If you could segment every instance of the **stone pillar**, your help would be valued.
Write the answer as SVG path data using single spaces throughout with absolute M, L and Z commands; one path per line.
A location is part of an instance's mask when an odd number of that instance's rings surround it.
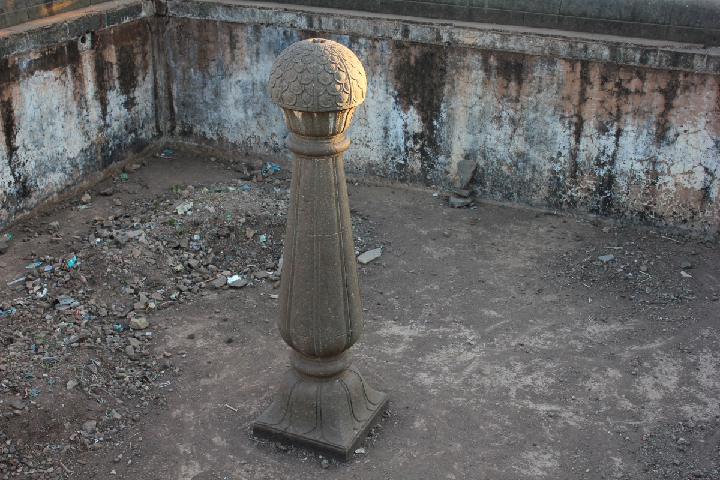
M 291 369 L 287 372 L 274 401 L 253 425 L 253 435 L 316 450 L 346 461 L 387 407 L 388 397 L 368 386 L 352 362 L 347 350 L 359 339 L 363 326 L 363 316 L 342 155 L 351 143 L 344 133 L 350 124 L 354 110 L 365 98 L 366 80 L 364 69 L 355 55 L 340 43 L 317 38 L 295 43 L 281 52 L 271 68 L 269 89 L 272 101 L 281 107 L 285 122 L 292 133 L 286 138 L 286 145 L 294 154 L 293 170 L 279 301 L 279 330 L 284 341 L 293 349 L 290 354 Z

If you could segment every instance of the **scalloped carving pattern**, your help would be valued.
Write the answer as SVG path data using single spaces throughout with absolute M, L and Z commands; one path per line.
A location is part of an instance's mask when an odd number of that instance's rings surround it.
M 324 112 L 344 110 L 357 106 L 364 101 L 367 84 L 364 68 L 353 52 L 346 47 L 334 41 L 323 39 L 310 39 L 295 43 L 282 51 L 273 64 L 269 80 L 269 90 L 272 101 L 282 107 L 294 110 L 309 112 Z

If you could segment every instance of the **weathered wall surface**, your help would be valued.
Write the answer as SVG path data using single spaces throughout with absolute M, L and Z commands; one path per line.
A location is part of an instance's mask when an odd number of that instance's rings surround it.
M 0 36 L 0 225 L 163 136 L 260 153 L 288 155 L 283 143 L 287 132 L 278 108 L 270 102 L 266 84 L 271 63 L 283 48 L 300 39 L 323 35 L 345 44 L 355 51 L 368 72 L 369 96 L 357 110 L 349 133 L 354 143 L 346 155 L 348 169 L 440 187 L 453 186 L 459 160 L 474 159 L 479 167 L 471 186 L 477 195 L 527 204 L 606 214 L 617 218 L 714 231 L 720 231 L 720 48 L 525 30 L 459 22 L 451 23 L 305 7 L 292 8 L 232 1 L 169 1 L 167 5 L 124 0 L 97 6 L 100 11 L 31 31 Z
M 173 18 L 164 26 L 171 97 L 168 118 L 169 133 L 186 140 L 207 144 L 240 148 L 246 151 L 271 154 L 285 154 L 283 142 L 287 133 L 281 116 L 269 99 L 267 88 L 269 74 L 274 58 L 295 38 L 294 33 L 255 25 L 243 25 L 178 18 Z
M 555 0 L 529 1 L 479 0 L 257 0 L 266 3 L 279 3 L 342 9 L 440 19 L 445 19 L 572 31 L 697 43 L 720 46 L 720 3 L 712 0 Z
M 309 10 L 305 12 L 203 3 L 169 2 L 166 34 L 175 121 L 169 132 L 188 140 L 236 146 L 260 153 L 284 153 L 283 139 L 287 133 L 278 108 L 270 103 L 266 88 L 270 64 L 282 49 L 300 39 L 322 35 L 345 44 L 357 54 L 366 68 L 369 84 L 367 101 L 357 109 L 349 134 L 355 143 L 345 156 L 349 169 L 446 188 L 453 185 L 458 161 L 471 158 L 480 165 L 471 188 L 480 196 L 542 206 L 575 209 L 626 219 L 714 231 L 720 227 L 720 74 L 717 51 L 667 48 L 652 44 L 625 44 L 493 30 Z
M 66 189 L 78 184 L 115 161 L 123 159 L 148 145 L 158 134 L 154 112 L 154 75 L 149 26 L 146 20 L 138 20 L 75 36 L 58 43 L 36 45 L 26 40 L 2 39 L 4 49 L 13 48 L 17 53 L 0 58 L 0 207 L 0 226 L 20 213 L 24 213 Z

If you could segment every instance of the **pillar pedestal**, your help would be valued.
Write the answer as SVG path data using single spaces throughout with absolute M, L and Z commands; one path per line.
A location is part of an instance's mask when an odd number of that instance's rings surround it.
M 303 359 L 293 352 L 290 357 L 294 367 L 287 371 L 274 401 L 253 425 L 253 435 L 310 449 L 341 460 L 348 460 L 387 408 L 388 397 L 368 386 L 362 376 L 351 362 L 348 355 L 326 362 Z M 311 372 L 324 371 L 330 372 L 336 367 L 342 367 L 340 371 L 325 377 L 316 374 L 307 375 L 306 365 Z

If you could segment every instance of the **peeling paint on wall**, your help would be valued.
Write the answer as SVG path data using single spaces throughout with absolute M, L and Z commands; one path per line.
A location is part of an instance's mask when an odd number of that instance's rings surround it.
M 324 35 L 349 47 L 360 57 L 368 75 L 368 97 L 356 110 L 349 135 L 354 143 L 345 155 L 346 166 L 355 171 L 446 188 L 455 185 L 458 161 L 471 159 L 479 164 L 471 186 L 477 196 L 539 206 L 576 210 L 643 222 L 719 232 L 720 228 L 720 55 L 707 50 L 544 35 L 446 23 L 418 22 L 358 15 L 172 0 L 155 20 L 139 19 L 147 13 L 135 4 L 113 13 L 117 20 L 132 11 L 135 19 L 108 29 L 86 30 L 99 20 L 91 14 L 52 33 L 65 40 L 33 49 L 25 37 L 15 37 L 0 44 L 7 57 L 0 61 L 0 225 L 163 136 L 264 154 L 289 155 L 283 141 L 288 133 L 279 110 L 269 99 L 266 82 L 272 62 L 283 49 L 301 39 Z
M 150 33 L 146 22 L 140 21 L 105 30 L 96 35 L 88 33 L 76 39 L 0 60 L 0 116 L 2 140 L 0 144 L 0 224 L 6 223 L 19 213 L 24 213 L 66 189 L 78 184 L 91 175 L 143 148 L 157 135 L 154 122 L 153 85 L 153 71 L 149 54 Z
M 172 70 L 177 136 L 195 141 L 229 145 L 259 153 L 286 154 L 282 143 L 287 132 L 278 109 L 271 104 L 265 89 L 269 65 L 282 48 L 300 39 L 322 35 L 349 46 L 363 62 L 369 78 L 368 98 L 357 110 L 349 134 L 354 144 L 345 155 L 347 167 L 356 171 L 447 188 L 453 185 L 459 160 L 472 159 L 480 164 L 471 187 L 478 196 L 554 208 L 574 209 L 631 220 L 715 231 L 720 227 L 720 186 L 719 75 L 647 68 L 446 45 L 330 34 L 320 32 L 215 21 L 172 18 L 167 32 L 168 56 Z
M 270 102 L 266 84 L 274 58 L 286 47 L 299 39 L 297 33 L 264 28 L 259 26 L 241 26 L 221 22 L 172 19 L 166 27 L 165 38 L 170 75 L 174 123 L 171 133 L 184 140 L 222 146 L 231 146 L 248 151 L 271 154 L 286 154 L 283 144 L 287 132 L 278 109 Z

